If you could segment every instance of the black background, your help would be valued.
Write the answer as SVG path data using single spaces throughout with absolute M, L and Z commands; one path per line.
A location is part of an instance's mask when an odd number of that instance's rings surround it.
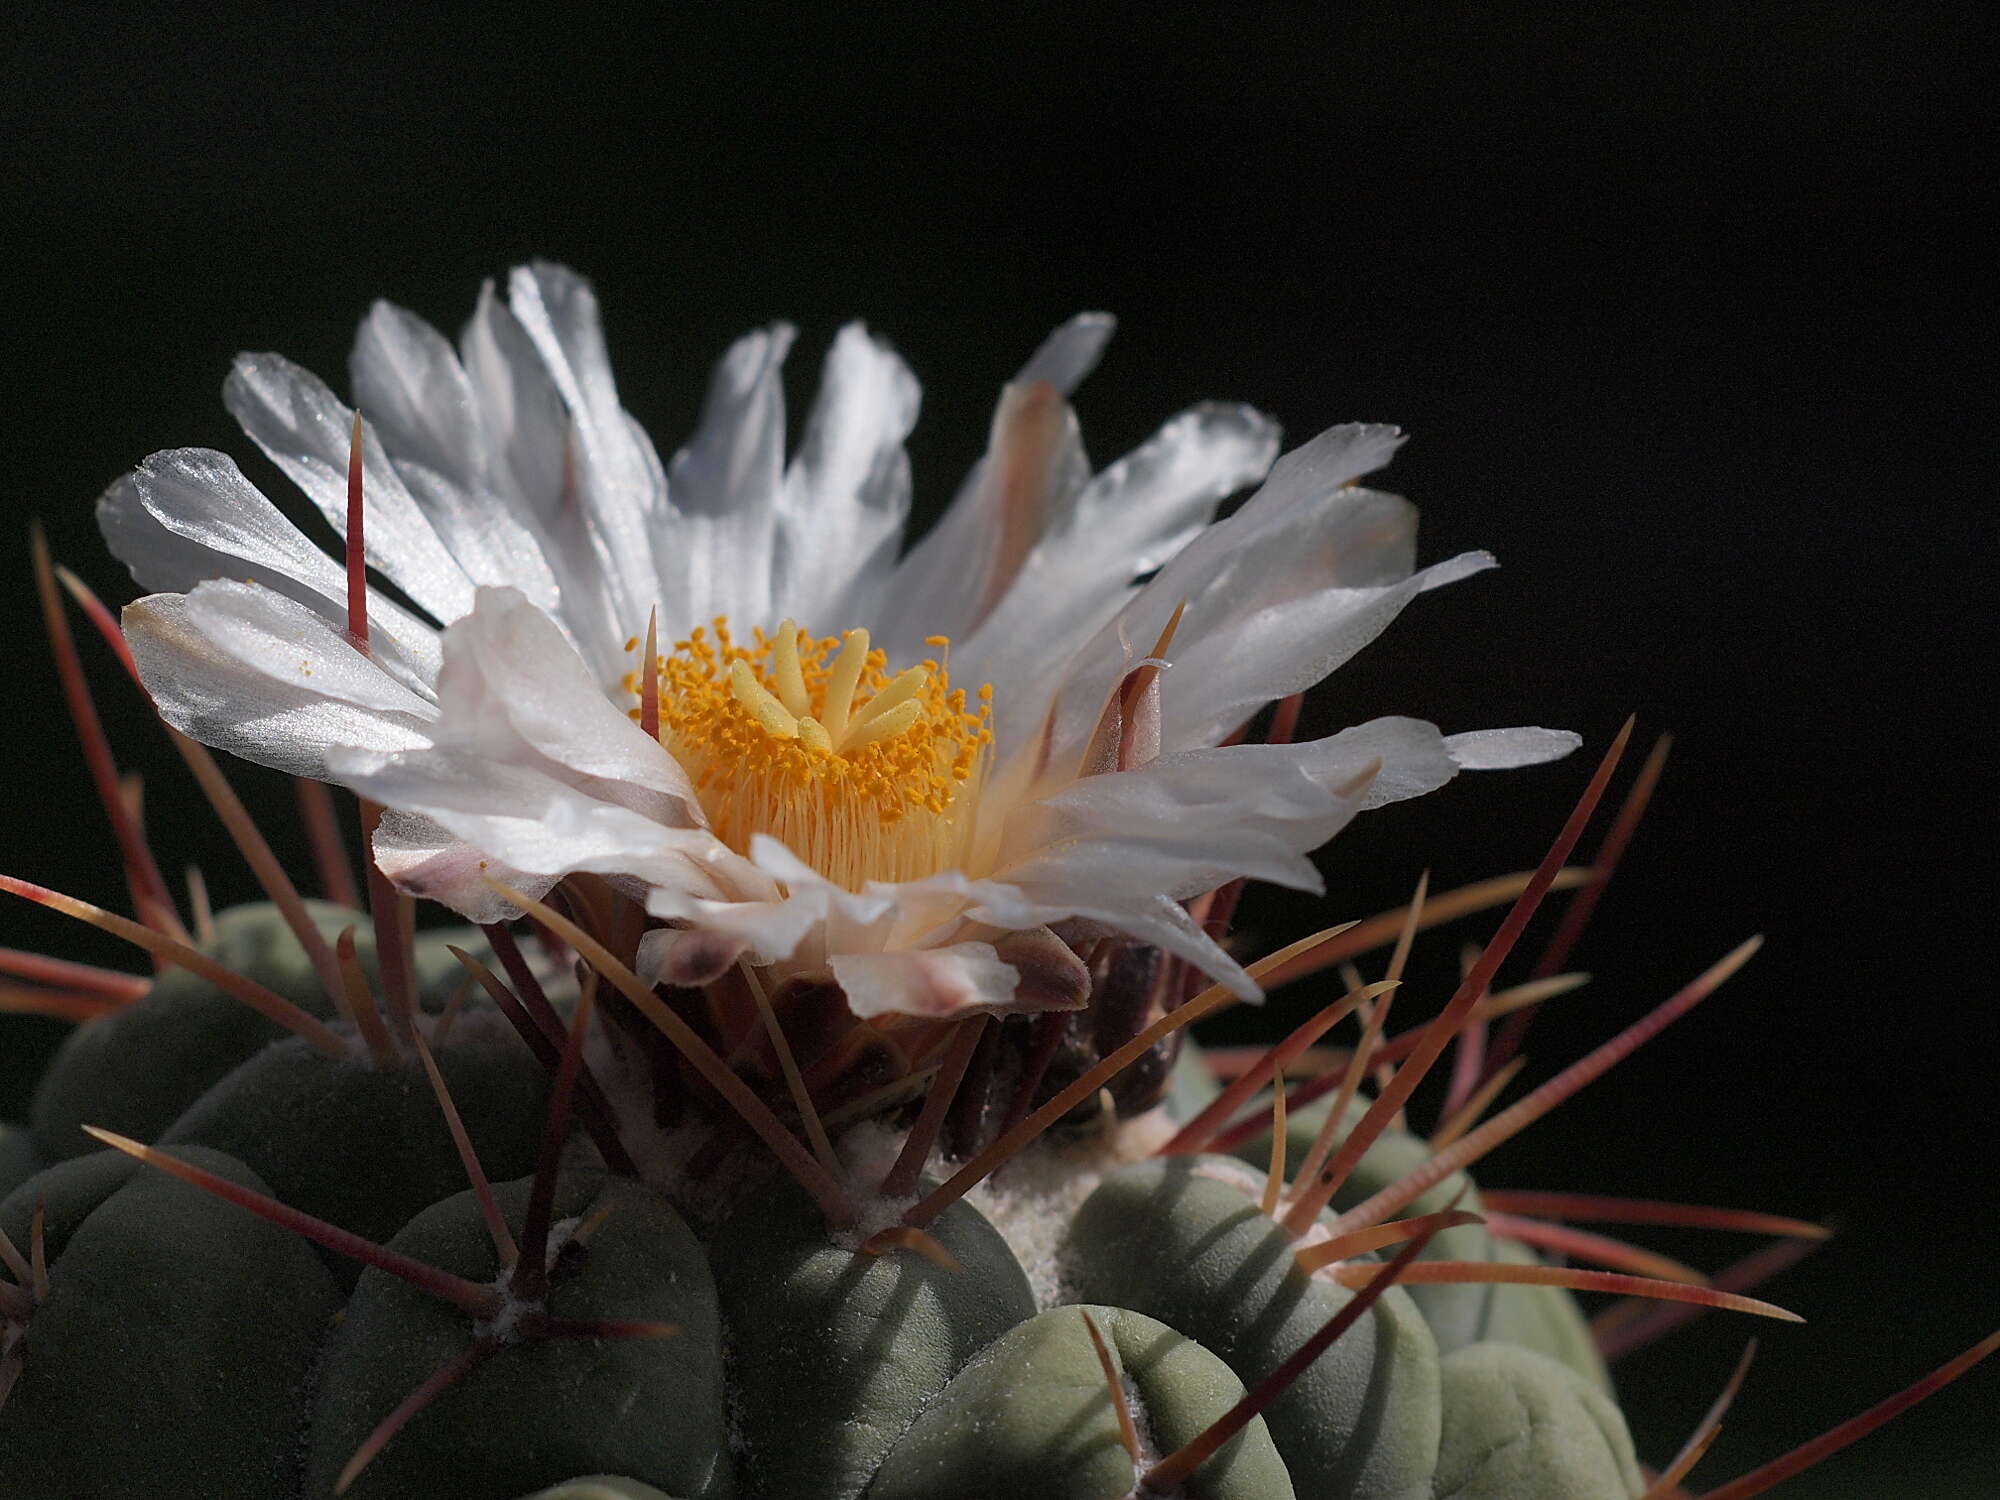
M 1050 325 L 1086 306 L 1116 310 L 1123 328 L 1079 402 L 1093 457 L 1109 461 L 1196 398 L 1251 399 L 1299 439 L 1340 419 L 1394 420 L 1414 434 L 1386 482 L 1424 505 L 1426 558 L 1489 546 L 1504 570 L 1424 599 L 1315 700 L 1320 730 L 1381 712 L 1416 712 L 1454 729 L 1530 721 L 1577 727 L 1590 749 L 1566 766 L 1461 783 L 1350 830 L 1327 852 L 1328 901 L 1257 900 L 1246 919 L 1261 944 L 1397 903 L 1423 865 L 1445 884 L 1532 863 L 1624 714 L 1679 738 L 1654 814 L 1578 960 L 1600 977 L 1538 1024 L 1530 1049 L 1540 1077 L 1629 1021 L 1752 930 L 1769 934 L 1765 954 L 1703 1009 L 1488 1165 L 1490 1180 L 1734 1203 L 1843 1219 L 1846 1235 L 1771 1291 L 1815 1320 L 1799 1330 L 1718 1317 L 1620 1370 L 1644 1454 L 1662 1462 L 1708 1402 L 1748 1330 L 1766 1335 L 1759 1368 L 1704 1476 L 1710 1486 L 1916 1377 L 1994 1324 L 1993 969 L 1980 915 L 1992 907 L 1991 436 L 1972 220 L 1989 37 L 1972 6 L 1637 7 L 1579 20 L 1568 7 L 1007 7 L 919 21 L 752 9 L 388 11 L 274 8 L 197 26 L 101 7 L 13 7 L 0 102 L 7 352 L 0 411 L 7 798 L 0 868 L 115 905 L 116 869 L 60 710 L 27 585 L 24 529 L 39 514 L 60 556 L 116 601 L 132 590 L 95 541 L 90 501 L 149 450 L 192 443 L 228 448 L 281 493 L 221 411 L 218 385 L 235 350 L 277 348 L 343 385 L 352 324 L 382 294 L 455 330 L 482 279 L 533 253 L 568 261 L 598 282 L 624 400 L 668 451 L 691 429 L 709 363 L 738 331 L 778 315 L 800 322 L 795 409 L 838 322 L 859 315 L 897 343 L 926 385 L 913 451 L 920 506 L 938 506 L 981 446 L 993 392 Z M 1786 1495 L 1990 1494 L 1992 1374 L 1984 1371 Z M 152 824 L 169 866 L 199 859 L 222 900 L 250 885 L 120 683 L 102 687 L 124 761 L 151 770 Z M 0 941 L 123 962 L 97 935 L 12 905 Z M 48 1038 L 20 1022 L 0 1031 L 7 1098 Z M 1433 999 L 1451 979 L 1454 942 L 1435 942 L 1417 966 Z M 243 779 L 287 841 L 284 788 Z M 1716 1263 L 1743 1246 L 1661 1240 Z M 1297 994 L 1274 1000 L 1267 1029 L 1304 1013 Z

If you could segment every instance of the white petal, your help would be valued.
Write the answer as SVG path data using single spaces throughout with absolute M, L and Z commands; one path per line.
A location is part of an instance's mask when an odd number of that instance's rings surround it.
M 754 963 L 765 966 L 791 960 L 808 938 L 823 931 L 826 920 L 826 903 L 822 893 L 811 891 L 776 900 L 737 900 L 702 897 L 675 883 L 659 883 L 647 895 L 647 910 L 654 916 L 687 924 L 690 930 L 708 935 L 711 940 L 725 942 L 748 954 Z
M 1057 905 L 1073 897 L 1101 906 L 1106 900 L 1145 901 L 1155 894 L 1179 902 L 1242 877 L 1316 894 L 1323 893 L 1324 883 L 1311 861 L 1284 836 L 1253 829 L 1236 829 L 1223 833 L 1162 832 L 1149 836 L 1105 834 L 1004 868 L 996 876 L 1027 891 L 1041 906 Z
M 975 1010 L 992 1012 L 1011 1008 L 1020 976 L 1016 968 L 1000 960 L 992 944 L 968 941 L 943 948 L 878 954 L 834 956 L 830 965 L 853 1013 L 864 1019 L 889 1012 L 939 1020 Z
M 538 606 L 553 612 L 560 605 L 557 581 L 538 517 L 501 488 L 488 485 L 486 440 L 471 386 L 451 344 L 426 322 L 388 302 L 377 302 L 361 326 L 349 364 L 355 397 L 414 499 L 474 584 L 517 586 Z
M 347 533 L 347 479 L 354 414 L 317 377 L 275 354 L 239 355 L 224 386 L 224 403 L 250 438 L 299 486 L 343 541 Z M 363 425 L 364 544 L 367 562 L 440 623 L 448 623 L 470 608 L 473 581 L 429 522 L 386 457 L 380 438 Z
M 1110 931 L 1125 934 L 1183 959 L 1246 1001 L 1261 1001 L 1262 990 L 1240 966 L 1193 921 L 1176 901 L 1157 895 L 1129 901 L 1102 898 L 1087 892 L 1027 892 L 1030 901 L 1042 893 L 1053 899 L 1041 905 L 1045 922 L 1064 920 L 1056 912 L 1098 923 Z
M 568 407 L 528 333 L 487 282 L 482 288 L 474 314 L 460 338 L 460 355 L 486 444 L 485 478 L 542 519 L 560 543 L 572 539 L 557 522 L 567 520 L 574 536 L 581 536 L 581 514 L 574 502 L 572 423 Z
M 842 328 L 827 356 L 818 398 L 807 422 L 800 451 L 786 475 L 776 546 L 775 606 L 818 633 L 839 630 L 868 617 L 864 612 L 893 563 L 910 502 L 910 470 L 903 444 L 916 419 L 921 392 L 905 362 L 857 323 Z
M 1461 770 L 1509 769 L 1543 763 L 1565 757 L 1581 745 L 1581 738 L 1573 732 L 1532 727 L 1517 727 L 1455 734 L 1446 738 L 1444 745 Z
M 1388 464 L 1404 440 L 1401 430 L 1387 424 L 1349 423 L 1332 427 L 1284 455 L 1274 464 L 1264 488 L 1243 507 L 1257 525 L 1269 515 L 1322 496 Z
M 821 935 L 822 943 L 843 952 L 880 948 L 890 935 L 890 924 L 899 917 L 905 901 L 924 889 L 923 885 L 869 882 L 863 892 L 852 892 L 832 884 L 774 837 L 762 833 L 751 837 L 750 862 L 778 888 L 782 887 L 791 901 L 815 904 L 827 929 Z
M 498 762 L 467 751 L 431 747 L 391 754 L 338 750 L 327 758 L 333 777 L 373 800 L 427 817 L 485 857 L 530 874 L 552 878 L 581 870 L 718 891 L 701 873 L 702 863 L 717 845 L 705 830 L 667 827 L 627 807 L 605 801 L 533 767 Z
M 1462 766 L 1450 752 L 1449 743 L 1435 726 L 1422 720 L 1396 716 L 1379 718 L 1341 732 L 1329 738 L 1295 747 L 1300 759 L 1311 767 L 1312 774 L 1327 780 L 1347 775 L 1364 762 L 1377 764 L 1378 769 L 1361 795 L 1361 809 L 1372 809 L 1434 791 L 1452 779 Z M 1243 747 L 1277 754 L 1291 747 Z
M 462 337 L 459 352 L 484 436 L 483 475 L 485 486 L 506 497 L 518 513 L 534 517 L 560 591 L 562 621 L 600 670 L 614 673 L 619 643 L 642 625 L 654 591 L 647 592 L 643 607 L 634 606 L 607 580 L 603 545 L 583 500 L 577 442 L 569 407 L 530 335 L 487 283 Z
M 541 358 L 550 380 L 568 407 L 577 439 L 576 472 L 579 502 L 586 513 L 606 582 L 624 615 L 635 624 L 658 600 L 658 579 L 653 552 L 654 522 L 665 507 L 660 466 L 649 442 L 621 408 L 604 345 L 596 296 L 586 280 L 553 263 L 538 262 L 514 269 L 509 278 L 509 307 Z
M 645 511 L 656 507 L 665 497 L 649 492 L 648 460 L 636 447 L 618 396 L 602 333 L 601 318 L 593 289 L 585 279 L 556 264 L 540 261 L 512 270 L 509 279 L 509 306 L 544 360 L 544 365 L 593 449 L 592 462 L 607 469 L 602 478 L 623 503 Z M 617 520 L 606 517 L 615 533 Z
M 378 299 L 360 325 L 350 359 L 350 378 L 355 399 L 394 456 L 470 485 L 483 477 L 485 436 L 471 385 L 450 342 L 428 323 L 401 307 Z
M 1169 750 L 1216 742 L 1262 704 L 1319 681 L 1379 633 L 1415 594 L 1493 565 L 1485 554 L 1467 554 L 1410 577 L 1416 518 L 1414 508 L 1398 497 L 1344 485 L 1319 488 L 1394 449 L 1393 428 L 1338 428 L 1280 461 L 1263 487 L 1234 515 L 1211 527 L 1182 550 L 1079 652 L 1066 675 L 1050 756 L 1057 767 L 1074 766 L 1108 691 L 1160 632 L 1177 607 L 1186 606 L 1170 657 L 1178 664 L 1163 686 L 1162 744 Z
M 716 367 L 697 432 L 669 465 L 667 486 L 672 507 L 660 530 L 662 628 L 674 639 L 718 614 L 729 614 L 742 627 L 777 624 L 771 592 L 775 562 L 777 508 L 783 483 L 784 409 L 781 370 L 795 330 L 781 323 L 739 339 Z
M 1265 704 L 1318 684 L 1378 636 L 1413 598 L 1428 590 L 1495 565 L 1487 554 L 1466 554 L 1429 568 L 1398 584 L 1372 589 L 1325 589 L 1241 616 L 1229 615 L 1192 630 L 1189 648 L 1175 651 L 1175 666 L 1163 687 L 1161 744 L 1170 747 L 1210 744 L 1227 735 Z
M 1091 476 L 1073 414 L 1064 404 L 1058 417 L 1059 435 L 1047 457 L 1041 490 L 1019 494 L 1004 479 L 1013 467 L 1003 449 L 1022 435 L 1010 427 L 1009 418 L 1042 382 L 1066 399 L 1094 366 L 1116 323 L 1106 314 L 1082 314 L 1053 331 L 1003 392 L 985 454 L 968 475 L 944 515 L 897 566 L 875 622 L 878 641 L 896 661 L 917 659 L 926 637 L 940 633 L 958 642 L 967 639 L 1001 596 L 1009 581 L 1008 540 L 1019 542 L 1011 561 L 1016 567 L 1045 526 L 1066 515 Z M 1023 513 L 1024 502 L 1032 502 L 1034 515 Z M 1033 533 L 1014 537 L 1029 526 Z
M 435 708 L 398 683 L 308 608 L 255 585 L 210 582 L 188 595 L 160 594 L 137 600 L 124 611 L 124 630 L 147 688 L 167 722 L 209 745 L 285 772 L 327 780 L 329 750 L 336 746 L 361 746 L 387 753 L 426 745 Z
M 108 543 L 144 588 L 162 592 L 187 592 L 206 580 L 251 581 L 309 608 L 340 629 L 347 623 L 345 571 L 298 530 L 242 473 L 230 456 L 207 449 L 180 449 L 152 454 L 139 468 L 110 486 L 98 503 L 97 519 Z M 441 657 L 436 630 L 371 589 L 368 608 L 375 657 L 406 685 L 427 697 Z
M 571 784 L 586 786 L 600 798 L 636 808 L 658 822 L 684 826 L 698 820 L 695 795 L 684 771 L 660 745 L 606 697 L 598 680 L 554 622 L 512 589 L 481 589 L 472 612 L 445 631 L 438 695 L 437 743 L 503 761 L 532 766 Z
M 1107 312 L 1079 313 L 1050 333 L 1014 378 L 1012 384 L 1050 383 L 1065 397 L 1070 396 L 1095 368 L 1116 328 L 1116 318 Z
M 1001 754 L 1037 730 L 1055 686 L 1055 672 L 1130 596 L 1133 579 L 1162 566 L 1208 524 L 1222 499 L 1262 477 L 1277 449 L 1277 426 L 1250 408 L 1212 405 L 1194 409 L 1170 422 L 1149 442 L 1096 477 L 1078 497 L 1071 515 L 1044 535 L 1004 598 L 971 638 L 956 649 L 954 665 L 968 685 L 992 683 Z
M 487 924 L 510 920 L 521 914 L 521 908 L 493 889 L 496 882 L 533 899 L 541 899 L 555 883 L 555 877 L 521 871 L 493 858 L 461 840 L 433 820 L 398 808 L 386 808 L 371 843 L 376 865 L 399 887 L 420 898 L 439 901 L 474 923 Z
M 743 944 L 764 963 L 792 960 L 803 966 L 823 965 L 833 953 L 875 952 L 910 945 L 961 918 L 972 884 L 956 871 L 904 884 L 872 882 L 858 893 L 836 887 L 777 840 L 761 834 L 752 838 L 749 879 L 739 864 L 721 871 L 737 899 L 714 902 L 700 893 L 669 887 L 648 893 L 649 913 Z

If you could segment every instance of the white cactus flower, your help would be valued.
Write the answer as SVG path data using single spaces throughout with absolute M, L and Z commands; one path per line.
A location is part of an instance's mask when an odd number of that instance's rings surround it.
M 1276 425 L 1247 406 L 1199 405 L 1120 461 L 1093 473 L 1067 399 L 1097 361 L 1113 325 L 1085 314 L 1054 332 L 1001 395 L 988 449 L 935 529 L 905 549 L 917 381 L 890 347 L 854 323 L 835 338 L 799 451 L 787 463 L 780 369 L 793 332 L 781 325 L 743 337 L 718 365 L 698 431 L 667 465 L 618 401 L 589 284 L 540 263 L 486 288 L 457 347 L 411 314 L 381 302 L 362 323 L 350 373 L 361 422 L 366 563 L 408 603 L 370 591 L 366 649 L 348 631 L 347 577 L 220 453 L 189 448 L 156 454 L 105 494 L 99 513 L 109 543 L 149 594 L 125 611 L 126 637 L 163 716 L 195 737 L 273 768 L 340 783 L 387 808 L 373 852 L 397 885 L 487 923 L 518 912 L 497 885 L 537 897 L 578 871 L 611 877 L 657 920 L 638 957 L 668 982 L 703 984 L 740 961 L 791 976 L 833 977 L 858 1016 L 1080 1006 L 1082 965 L 1048 930 L 1120 932 L 1179 956 L 1249 998 L 1256 985 L 1180 904 L 1241 876 L 1317 890 L 1310 854 L 1361 810 L 1437 788 L 1461 769 L 1519 766 L 1566 754 L 1576 737 L 1533 727 L 1449 735 L 1412 718 L 1381 718 L 1309 744 L 1225 744 L 1263 706 L 1314 685 L 1372 639 L 1417 594 L 1493 565 L 1481 552 L 1414 569 L 1415 508 L 1354 481 L 1387 462 L 1401 436 L 1387 426 L 1339 426 L 1279 458 Z M 246 432 L 346 536 L 352 410 L 311 374 L 272 354 L 239 357 L 224 398 Z M 1221 502 L 1262 481 L 1244 505 L 1218 522 Z

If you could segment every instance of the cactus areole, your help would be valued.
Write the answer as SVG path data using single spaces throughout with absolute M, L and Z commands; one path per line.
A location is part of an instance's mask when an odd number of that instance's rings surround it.
M 1481 1160 L 1715 992 L 1757 941 L 1650 997 L 1654 1009 L 1554 1075 L 1517 1080 L 1534 1009 L 1583 983 L 1565 963 L 1652 794 L 1667 746 L 1627 769 L 1629 726 L 1601 754 L 1536 867 L 1371 914 L 1346 910 L 1309 857 L 1356 816 L 1478 771 L 1557 761 L 1580 742 L 1549 728 L 1460 729 L 1389 716 L 1302 741 L 1299 700 L 1425 592 L 1493 565 L 1482 552 L 1418 566 L 1413 506 L 1363 483 L 1402 441 L 1391 427 L 1343 425 L 1283 452 L 1274 422 L 1246 406 L 1199 404 L 1102 470 L 1086 457 L 1072 400 L 1113 331 L 1100 313 L 1058 327 L 1002 390 L 984 454 L 922 538 L 906 538 L 918 383 L 888 343 L 856 323 L 836 334 L 796 453 L 785 455 L 784 324 L 746 335 L 721 359 L 696 433 L 667 461 L 620 405 L 589 284 L 539 263 L 485 288 L 457 343 L 387 302 L 368 312 L 352 357 L 350 402 L 278 355 L 240 356 L 223 395 L 245 433 L 331 524 L 343 554 L 326 556 L 220 452 L 157 452 L 101 497 L 101 530 L 144 593 L 117 616 L 36 542 L 36 584 L 58 671 L 125 877 L 118 910 L 0 875 L 0 888 L 128 939 L 153 961 L 146 976 L 0 949 L 6 1007 L 75 1022 L 21 1123 L 0 1125 L 0 1500 L 145 1496 L 498 1500 L 1596 1500 L 1683 1497 L 1743 1370 L 1677 1456 L 1637 1454 L 1616 1400 L 1616 1358 L 1694 1314 L 1795 1318 L 1751 1291 L 1825 1232 L 1792 1217 L 1491 1183 Z M 204 882 L 168 886 L 93 693 L 142 693 L 262 888 L 263 900 L 212 911 Z M 313 858 L 296 871 L 277 858 L 211 748 L 293 776 Z M 1324 894 L 1328 927 L 1258 956 L 1228 936 L 1247 881 Z M 1769 1241 L 1739 1266 L 1704 1272 L 1588 1223 L 1738 1229 Z M 1710 1493 L 1756 1495 L 1970 1368 L 1993 1338 L 1846 1426 Z M 1280 988 L 1272 1047 L 1201 1052 L 1192 1025 Z M 1442 982 L 1421 933 L 1448 925 L 1482 940 Z M 329 786 L 358 799 L 359 878 Z M 1564 910 L 1538 954 L 1517 951 L 1541 908 Z

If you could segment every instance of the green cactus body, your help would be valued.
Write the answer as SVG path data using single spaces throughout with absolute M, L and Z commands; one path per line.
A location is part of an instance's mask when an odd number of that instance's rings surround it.
M 94 1124 L 142 1140 L 152 1141 L 207 1089 L 264 1048 L 290 1033 L 191 971 L 171 967 L 161 972 L 144 998 L 127 1009 L 80 1025 L 66 1038 L 44 1074 L 34 1099 L 33 1126 L 38 1150 L 53 1162 L 98 1149 L 80 1127 Z M 216 917 L 216 937 L 204 950 L 223 965 L 266 986 L 323 1020 L 334 1012 L 301 948 L 272 907 L 257 905 L 228 910 Z M 357 949 L 367 928 L 365 916 L 323 903 L 311 903 L 316 921 L 329 936 L 357 923 Z
M 81 1024 L 66 1038 L 44 1074 L 33 1101 L 32 1129 L 41 1158 L 53 1162 L 98 1149 L 80 1127 L 92 1124 L 151 1142 L 214 1085 L 288 1032 L 213 984 L 182 968 L 163 969 L 144 998 L 122 1011 Z M 202 950 L 227 968 L 266 987 L 324 1021 L 335 1014 L 317 973 L 277 909 L 266 902 L 226 909 L 215 917 L 215 934 Z M 415 976 L 425 1002 L 435 1005 L 458 984 L 464 972 L 445 948 L 449 941 L 476 951 L 484 945 L 475 930 L 427 935 L 415 945 Z M 366 915 L 323 901 L 307 901 L 306 909 L 328 943 L 352 928 L 358 957 L 372 984 L 379 973 L 372 927 Z
M 741 1438 L 750 1457 L 744 1468 L 744 1491 L 753 1500 L 850 1500 L 862 1494 L 884 1457 L 922 1411 L 976 1354 L 1036 1312 L 1027 1279 L 1004 1240 L 970 1204 L 955 1203 L 928 1230 L 960 1267 L 950 1271 L 909 1250 L 869 1257 L 832 1241 L 811 1199 L 789 1187 L 760 1195 L 725 1223 L 709 1247 L 728 1326 L 730 1380 Z
M 1072 1225 L 1066 1255 L 1071 1288 L 1079 1298 L 1143 1311 L 1212 1349 L 1247 1384 L 1267 1376 L 1351 1299 L 1352 1293 L 1297 1269 L 1290 1237 L 1261 1212 L 1246 1186 L 1251 1176 L 1231 1158 L 1177 1157 L 1140 1163 L 1110 1175 L 1088 1199 Z M 1405 1292 L 1394 1288 L 1270 1406 L 1264 1417 L 1302 1500 L 1428 1500 L 1440 1420 L 1436 1344 Z
M 868 1500 L 1020 1500 L 1120 1500 L 1134 1488 L 1134 1461 L 1124 1445 L 1110 1391 L 1084 1317 L 1095 1320 L 1132 1406 L 1144 1453 L 1158 1457 L 1193 1439 L 1243 1397 L 1243 1385 L 1215 1355 L 1155 1319 L 1117 1307 L 1060 1307 L 1020 1324 L 971 1361 L 890 1452 L 868 1491 Z M 1292 1500 L 1291 1482 L 1259 1417 L 1193 1473 L 1184 1487 L 1188 1500 Z
M 422 1068 L 414 1057 L 392 1068 L 378 1068 L 363 1055 L 330 1059 L 298 1038 L 271 1044 L 214 1085 L 169 1127 L 160 1138 L 161 1145 L 197 1144 L 232 1152 L 250 1163 L 286 1204 L 378 1242 L 395 1234 L 420 1210 L 465 1187 L 465 1173 Z M 496 1179 L 524 1176 L 535 1168 L 547 1097 L 547 1072 L 523 1047 L 505 1040 L 453 1043 L 436 1056 L 483 1165 Z M 329 1254 L 327 1263 L 346 1286 L 360 1273 L 351 1260 Z
M 42 1169 L 43 1164 L 30 1131 L 0 1121 L 0 1199 L 12 1192 L 17 1186 Z
M 1518 1344 L 1562 1361 L 1611 1395 L 1610 1377 L 1573 1297 L 1560 1287 L 1490 1284 L 1421 1284 L 1408 1287 L 1408 1294 L 1429 1325 L 1442 1355 L 1484 1340 Z M 1391 1129 L 1376 1139 L 1334 1196 L 1330 1207 L 1337 1213 L 1360 1204 L 1423 1164 L 1432 1152 L 1428 1142 L 1409 1131 Z M 1429 1260 L 1484 1261 L 1526 1265 L 1543 1263 L 1532 1250 L 1492 1234 L 1480 1224 L 1447 1227 L 1433 1236 L 1420 1257 Z M 1482 1208 L 1475 1183 L 1467 1173 L 1455 1171 L 1398 1210 L 1397 1217 L 1424 1215 L 1454 1206 L 1477 1213 Z M 1287 1117 L 1287 1178 L 1305 1158 L 1334 1101 L 1317 1101 Z M 1271 1138 L 1268 1129 L 1235 1149 L 1234 1155 L 1261 1167 L 1270 1162 Z M 1373 1101 L 1358 1096 L 1349 1106 L 1344 1127 L 1351 1131 Z
M 1572 1294 L 1561 1288 L 1499 1283 L 1476 1289 L 1491 1292 L 1479 1324 L 1479 1342 L 1500 1343 L 1523 1348 L 1554 1359 L 1579 1375 L 1602 1396 L 1616 1400 L 1607 1365 L 1590 1331 L 1589 1323 Z M 1484 1234 L 1488 1259 L 1502 1264 L 1535 1265 L 1544 1263 L 1532 1249 L 1507 1239 Z
M 1437 1500 L 1627 1500 L 1645 1488 L 1623 1418 L 1609 1398 L 1572 1369 L 1531 1350 L 1496 1342 L 1481 1342 L 1448 1354 L 1441 1362 L 1445 1416 L 1434 1492 Z
M 733 1486 L 724 1423 L 720 1329 L 714 1286 L 700 1248 L 680 1216 L 658 1195 L 636 1183 L 583 1171 L 560 1179 L 553 1204 L 557 1223 L 605 1215 L 586 1246 L 556 1246 L 547 1313 L 564 1319 L 658 1319 L 679 1328 L 671 1337 L 522 1339 L 503 1348 L 447 1391 L 363 1470 L 348 1493 L 358 1500 L 516 1500 L 526 1485 L 553 1484 L 592 1466 L 622 1470 L 685 1500 L 727 1500 Z M 365 1271 L 324 1354 L 308 1444 L 306 1494 L 328 1496 L 342 1467 L 377 1424 L 437 1368 L 463 1355 L 479 1335 L 466 1315 L 378 1270 Z M 391 1248 L 474 1281 L 491 1283 L 499 1272 L 496 1252 L 472 1194 L 463 1192 L 422 1211 L 393 1239 Z M 519 1225 L 531 1190 L 527 1181 L 494 1188 L 505 1219 Z
M 26 1360 L 0 1414 L 0 1495 L 8 1500 L 135 1495 L 181 1500 L 290 1494 L 303 1387 L 322 1332 L 340 1304 L 333 1281 L 302 1240 L 116 1152 L 100 1151 L 49 1167 L 0 1203 L 0 1229 L 25 1246 L 37 1200 L 44 1203 L 49 1296 L 34 1309 L 22 1338 Z M 220 1152 L 191 1148 L 188 1158 L 235 1183 L 261 1189 L 254 1172 Z

